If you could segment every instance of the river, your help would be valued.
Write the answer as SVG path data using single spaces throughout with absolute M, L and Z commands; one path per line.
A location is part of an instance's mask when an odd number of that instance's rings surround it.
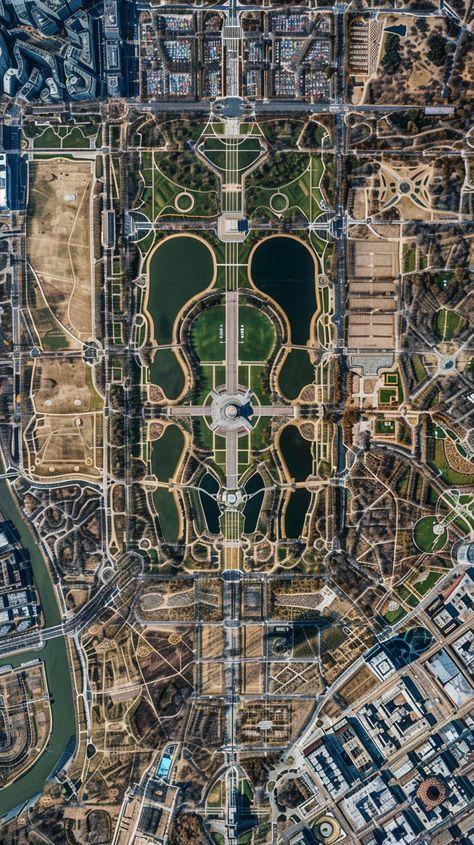
M 0 660 L 0 666 L 10 664 L 15 667 L 30 660 L 39 658 L 44 662 L 51 703 L 52 719 L 52 730 L 46 747 L 30 768 L 14 782 L 0 790 L 0 816 L 6 815 L 10 811 L 41 793 L 47 780 L 56 767 L 67 747 L 72 752 L 76 736 L 76 720 L 72 694 L 71 675 L 65 641 L 63 637 L 47 641 L 43 649 L 18 653 L 10 657 L 5 657 Z M 52 581 L 46 563 L 31 531 L 22 518 L 6 481 L 0 479 L 0 511 L 4 518 L 12 522 L 20 535 L 21 546 L 28 551 L 36 585 L 43 610 L 45 624 L 48 628 L 61 622 L 61 615 Z

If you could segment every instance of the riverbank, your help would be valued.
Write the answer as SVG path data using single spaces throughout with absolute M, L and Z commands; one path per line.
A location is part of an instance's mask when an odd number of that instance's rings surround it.
M 44 662 L 52 715 L 52 729 L 47 745 L 34 764 L 14 782 L 0 790 L 0 816 L 4 816 L 41 793 L 48 779 L 54 771 L 66 750 L 73 754 L 76 740 L 76 723 L 69 661 L 65 639 L 61 637 L 48 641 L 41 650 L 22 652 L 1 659 L 0 666 L 11 665 L 15 667 L 34 659 L 39 659 Z M 0 480 L 0 511 L 4 519 L 11 521 L 17 529 L 22 547 L 28 552 L 36 585 L 43 610 L 45 625 L 50 627 L 61 623 L 61 614 L 54 586 L 48 568 L 34 536 L 21 516 L 12 492 L 5 480 Z

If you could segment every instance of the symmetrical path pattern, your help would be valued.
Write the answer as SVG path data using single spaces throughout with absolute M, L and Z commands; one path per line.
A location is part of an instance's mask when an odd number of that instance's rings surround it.
M 474 829 L 466 820 L 472 805 L 472 597 L 474 593 L 474 373 L 472 272 L 474 191 L 467 95 L 472 66 L 472 11 L 467 0 L 321 5 L 311 0 L 202 0 L 87 3 L 61 4 L 10 1 L 0 16 L 0 63 L 15 54 L 0 115 L 0 373 L 0 443 L 4 462 L 0 484 L 0 845 L 26 845 L 31 842 L 115 845 L 376 845 L 471 845 Z M 60 48 L 60 72 L 86 53 L 100 58 L 90 81 L 112 90 L 111 62 L 120 59 L 127 94 L 91 102 L 58 101 L 42 64 Z

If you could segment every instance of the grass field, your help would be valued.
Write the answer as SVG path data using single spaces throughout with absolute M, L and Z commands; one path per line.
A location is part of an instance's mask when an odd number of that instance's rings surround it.
M 469 485 L 474 483 L 474 474 L 466 474 L 459 472 L 451 467 L 446 457 L 444 445 L 444 439 L 435 437 L 431 439 L 430 450 L 432 456 L 429 461 L 430 464 L 439 470 L 444 480 L 450 485 L 457 486 Z
M 239 173 L 251 166 L 258 158 L 262 153 L 260 142 L 258 137 L 250 137 L 242 139 L 228 139 L 224 140 L 213 137 L 207 137 L 200 146 L 200 150 L 210 163 L 222 171 L 230 170 Z
M 309 220 L 314 221 L 321 213 L 322 192 L 320 186 L 321 179 L 324 169 L 322 159 L 316 156 L 311 156 L 308 164 L 306 156 L 301 158 L 302 170 L 296 172 L 293 178 L 284 183 L 273 177 L 271 171 L 265 178 L 266 185 L 261 185 L 257 173 L 252 183 L 253 173 L 250 177 L 246 192 L 248 216 L 268 215 L 272 218 L 279 217 L 287 217 L 299 212 Z
M 239 357 L 241 361 L 252 362 L 264 362 L 270 355 L 276 340 L 274 328 L 269 319 L 262 313 L 252 306 L 243 305 L 239 309 Z M 193 345 L 201 361 L 206 362 L 217 362 L 225 359 L 225 306 L 217 305 L 201 313 L 193 325 L 192 336 Z
M 375 423 L 375 433 L 381 435 L 394 434 L 395 430 L 395 420 L 377 420 Z
M 436 551 L 440 551 L 445 545 L 447 538 L 447 530 L 445 529 L 438 535 L 434 533 L 434 527 L 438 522 L 437 518 L 433 516 L 429 516 L 418 520 L 413 531 L 414 540 L 419 549 L 424 552 L 430 553 Z
M 64 334 L 60 333 L 55 333 L 54 330 L 52 332 L 42 336 L 42 340 L 43 346 L 45 350 L 52 350 L 67 349 L 69 345 L 67 340 Z
M 429 571 L 426 576 L 422 581 L 416 582 L 413 585 L 415 589 L 419 594 L 423 596 L 431 590 L 432 588 L 442 576 L 442 573 L 434 571 Z
M 459 332 L 464 322 L 465 322 L 462 316 L 455 311 L 443 308 L 438 311 L 436 317 L 436 329 L 438 336 L 444 341 L 452 340 Z
M 199 178 L 192 179 L 185 173 L 180 175 L 178 170 L 175 181 L 167 176 L 159 166 L 166 163 L 165 154 L 157 152 L 143 152 L 141 162 L 141 175 L 143 180 L 142 191 L 137 210 L 146 215 L 151 222 L 162 216 L 210 217 L 216 215 L 218 211 L 217 194 L 216 190 L 210 190 L 208 183 L 199 190 L 200 182 Z
M 400 607 L 395 610 L 391 611 L 387 611 L 384 616 L 384 618 L 388 624 L 392 625 L 404 616 L 406 615 L 406 611 Z
M 397 390 L 394 388 L 381 388 L 379 391 L 379 404 L 384 405 L 394 405 L 398 404 L 397 399 Z
M 225 358 L 225 307 L 222 305 L 216 305 L 200 314 L 194 322 L 191 335 L 193 346 L 201 362 L 222 362 Z
M 85 149 L 96 148 L 100 146 L 102 141 L 101 137 L 100 126 L 92 123 L 86 123 L 82 125 L 69 127 L 65 126 L 50 126 L 43 129 L 40 127 L 35 127 L 35 132 L 28 131 L 28 126 L 23 129 L 24 136 L 32 141 L 34 149 Z M 39 128 L 41 130 L 40 134 L 36 133 Z
M 403 244 L 403 272 L 408 273 L 413 273 L 416 269 L 416 246 L 408 244 Z
M 427 371 L 423 363 L 422 359 L 420 355 L 412 355 L 410 359 L 412 368 L 417 381 L 420 382 L 427 376 Z

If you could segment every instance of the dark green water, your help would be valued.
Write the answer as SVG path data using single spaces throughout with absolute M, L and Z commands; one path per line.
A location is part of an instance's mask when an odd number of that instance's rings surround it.
M 244 526 L 244 530 L 247 534 L 252 533 L 256 530 L 264 496 L 263 488 L 264 484 L 263 479 L 260 473 L 254 473 L 244 485 L 245 494 L 251 496 L 245 504 L 243 512 L 245 521 Z
M 75 717 L 69 666 L 64 637 L 48 641 L 41 651 L 24 652 L 1 660 L 0 665 L 10 664 L 16 667 L 29 660 L 38 659 L 44 661 L 51 703 L 52 717 L 52 732 L 46 747 L 36 763 L 23 775 L 9 786 L 0 790 L 0 815 L 27 801 L 37 794 L 41 793 L 48 778 L 53 771 L 69 743 L 75 743 Z
M 160 481 L 167 481 L 173 476 L 179 461 L 184 445 L 184 436 L 177 425 L 169 425 L 160 439 L 154 441 L 152 445 L 151 460 L 152 471 Z M 167 542 L 174 543 L 179 537 L 179 513 L 172 493 L 167 488 L 158 488 L 153 494 L 154 503 L 158 514 L 163 535 Z
M 296 539 L 301 536 L 307 511 L 310 503 L 311 495 L 308 490 L 302 488 L 298 488 L 291 494 L 285 514 L 285 530 L 286 536 L 290 539 Z
M 0 659 L 0 667 L 11 663 L 14 667 L 33 659 L 39 659 L 44 661 L 49 693 L 51 697 L 52 721 L 52 731 L 46 748 L 33 766 L 10 786 L 0 790 L 0 815 L 4 814 L 19 804 L 24 803 L 43 790 L 46 781 L 71 740 L 75 743 L 76 728 L 69 663 L 64 638 L 61 637 L 47 642 L 41 651 L 24 652 Z M 21 544 L 29 553 L 35 581 L 43 610 L 46 627 L 54 626 L 62 620 L 48 569 L 33 535 L 21 517 L 9 488 L 5 480 L 0 480 L 0 511 L 4 518 L 14 523 L 19 534 Z
M 178 425 L 168 425 L 160 439 L 153 441 L 151 459 L 152 471 L 160 481 L 168 481 L 173 475 L 175 471 L 184 446 L 184 436 Z
M 199 483 L 199 495 L 205 518 L 208 530 L 214 534 L 220 534 L 220 528 L 219 521 L 220 511 L 215 499 L 211 497 L 218 493 L 219 485 L 214 476 L 210 473 L 205 473 Z
M 156 351 L 154 359 L 150 368 L 150 378 L 152 383 L 160 386 L 168 399 L 173 400 L 177 399 L 180 395 L 184 388 L 185 382 L 185 377 L 174 350 L 169 348 Z
M 177 541 L 179 534 L 179 513 L 172 493 L 166 488 L 161 487 L 154 491 L 153 496 L 155 507 L 158 513 L 161 527 L 165 541 L 171 544 Z
M 315 264 L 311 253 L 304 243 L 293 238 L 284 236 L 276 236 L 265 239 L 258 245 L 252 257 L 250 269 L 251 277 L 256 287 L 273 298 L 281 307 L 286 314 L 290 323 L 292 342 L 297 345 L 305 345 L 309 338 L 311 321 L 316 308 L 315 275 Z
M 160 344 L 168 344 L 172 342 L 173 325 L 178 314 L 187 301 L 208 287 L 213 279 L 213 263 L 211 250 L 204 242 L 193 237 L 183 235 L 165 240 L 152 254 L 149 264 L 149 292 L 147 308 L 153 320 L 155 341 Z
M 308 353 L 304 350 L 300 349 L 292 349 L 286 358 L 279 374 L 279 386 L 281 391 L 286 398 L 290 400 L 296 399 L 303 388 L 314 381 L 314 368 L 310 361 Z
M 61 621 L 61 617 L 49 572 L 34 537 L 22 518 L 11 493 L 6 480 L 0 480 L 0 512 L 4 518 L 11 521 L 15 526 L 19 534 L 21 546 L 28 551 L 36 585 L 40 598 L 46 625 L 48 627 L 56 625 Z
M 290 424 L 283 429 L 280 437 L 279 446 L 291 477 L 298 481 L 304 481 L 312 471 L 312 460 L 311 443 L 303 438 L 299 432 L 297 426 Z

